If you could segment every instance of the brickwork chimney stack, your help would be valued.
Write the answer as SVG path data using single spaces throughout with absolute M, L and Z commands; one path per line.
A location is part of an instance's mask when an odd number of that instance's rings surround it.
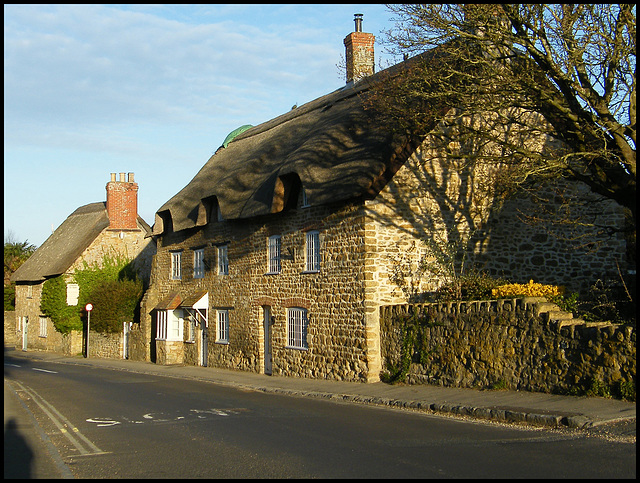
M 346 55 L 346 69 L 347 73 L 346 80 L 347 84 L 372 74 L 375 72 L 374 44 L 375 38 L 374 34 L 362 32 L 362 14 L 354 14 L 355 31 L 349 34 L 344 40 Z
M 137 210 L 137 200 L 138 184 L 134 182 L 134 173 L 129 173 L 125 181 L 125 173 L 120 173 L 119 181 L 116 181 L 116 174 L 111 172 L 111 179 L 106 186 L 107 195 L 106 204 L 107 211 L 110 224 L 108 229 L 117 230 L 123 230 L 138 229 L 137 219 L 138 215 Z

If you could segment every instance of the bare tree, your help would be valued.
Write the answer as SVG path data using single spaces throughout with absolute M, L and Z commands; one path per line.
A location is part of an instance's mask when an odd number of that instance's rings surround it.
M 465 144 L 474 144 L 475 162 L 499 162 L 502 167 L 495 182 L 506 189 L 526 187 L 532 179 L 563 177 L 584 182 L 595 193 L 616 202 L 629 210 L 634 233 L 636 213 L 636 5 L 531 5 L 485 4 L 479 5 L 403 4 L 387 6 L 395 15 L 395 27 L 385 33 L 390 52 L 411 57 L 400 69 L 389 69 L 388 79 L 372 87 L 367 105 L 397 130 L 427 136 L 436 128 L 450 135 L 442 136 L 442 147 L 452 158 L 471 152 Z M 452 138 L 456 140 L 455 150 L 450 148 Z

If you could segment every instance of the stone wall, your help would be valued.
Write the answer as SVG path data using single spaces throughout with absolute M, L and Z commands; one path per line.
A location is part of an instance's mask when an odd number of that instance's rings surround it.
M 89 338 L 89 357 L 106 358 L 112 358 L 123 359 L 123 346 L 124 336 L 122 332 L 108 334 L 95 332 L 91 331 Z
M 381 307 L 381 341 L 384 367 L 398 370 L 402 365 L 402 353 L 408 354 L 410 361 L 405 381 L 411 384 L 425 383 L 453 387 L 474 387 L 479 388 L 502 387 L 521 390 L 560 393 L 579 393 L 594 383 L 614 389 L 624 383 L 633 384 L 635 393 L 636 366 L 636 327 L 598 323 L 587 323 L 559 310 L 557 306 L 542 299 L 530 297 L 522 299 L 411 305 L 398 305 Z M 412 337 L 406 338 L 405 319 L 416 308 L 419 315 Z M 405 340 L 410 340 L 408 351 L 402 346 Z
M 364 295 L 364 219 L 362 205 L 348 203 L 302 208 L 300 197 L 297 209 L 247 220 L 213 221 L 199 229 L 171 232 L 160 239 L 151 277 L 151 287 L 145 297 L 143 315 L 149 327 L 153 321 L 155 304 L 174 291 L 180 292 L 182 299 L 203 290 L 208 291 L 208 366 L 255 372 L 265 372 L 263 307 L 269 307 L 273 322 L 271 326 L 272 375 L 358 381 L 367 381 L 372 372 L 378 377 L 379 367 L 369 364 Z M 309 320 L 306 349 L 287 347 L 287 308 L 300 307 L 307 310 Z M 305 271 L 305 232 L 317 229 L 320 234 L 321 264 L 319 272 Z M 272 235 L 281 235 L 282 265 L 280 273 L 267 274 L 267 240 Z M 182 363 L 199 364 L 198 351 L 201 343 L 202 327 L 198 328 L 195 342 L 186 341 L 188 329 L 185 319 Z M 229 310 L 229 343 L 216 342 L 216 311 L 220 309 Z M 203 248 L 207 269 L 203 279 L 193 278 L 193 250 Z M 182 250 L 182 280 L 170 280 L 170 251 Z M 229 272 L 226 276 L 217 274 L 217 246 L 228 245 Z M 156 341 L 157 363 L 164 361 L 164 342 Z
M 19 337 L 16 331 L 16 316 L 15 311 L 8 311 L 4 310 L 4 329 L 3 338 L 5 347 L 14 347 L 18 342 Z

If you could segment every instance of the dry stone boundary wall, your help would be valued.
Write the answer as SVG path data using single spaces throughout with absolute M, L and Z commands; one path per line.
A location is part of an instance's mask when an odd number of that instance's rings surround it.
M 403 350 L 403 320 L 415 307 L 420 315 L 416 336 L 409 347 L 411 360 L 405 382 L 412 384 L 425 383 L 453 387 L 496 387 L 554 393 L 574 393 L 577 387 L 584 387 L 594 380 L 608 388 L 628 382 L 635 385 L 636 371 L 636 327 L 606 323 L 588 323 L 565 312 L 543 298 L 528 297 L 521 299 L 410 305 L 381 306 L 380 322 L 383 368 L 400 367 Z

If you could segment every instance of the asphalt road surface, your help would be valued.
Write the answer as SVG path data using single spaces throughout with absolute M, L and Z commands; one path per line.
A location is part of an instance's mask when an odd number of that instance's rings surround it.
M 33 415 L 62 474 L 79 478 L 636 478 L 636 444 L 592 436 L 580 431 L 531 429 L 451 419 L 407 411 L 241 390 L 210 383 L 89 367 L 5 358 L 5 381 L 9 384 L 11 397 L 18 398 Z M 12 436 L 5 422 L 5 468 L 21 464 L 19 457 L 7 460 L 7 441 L 17 450 L 22 441 Z

